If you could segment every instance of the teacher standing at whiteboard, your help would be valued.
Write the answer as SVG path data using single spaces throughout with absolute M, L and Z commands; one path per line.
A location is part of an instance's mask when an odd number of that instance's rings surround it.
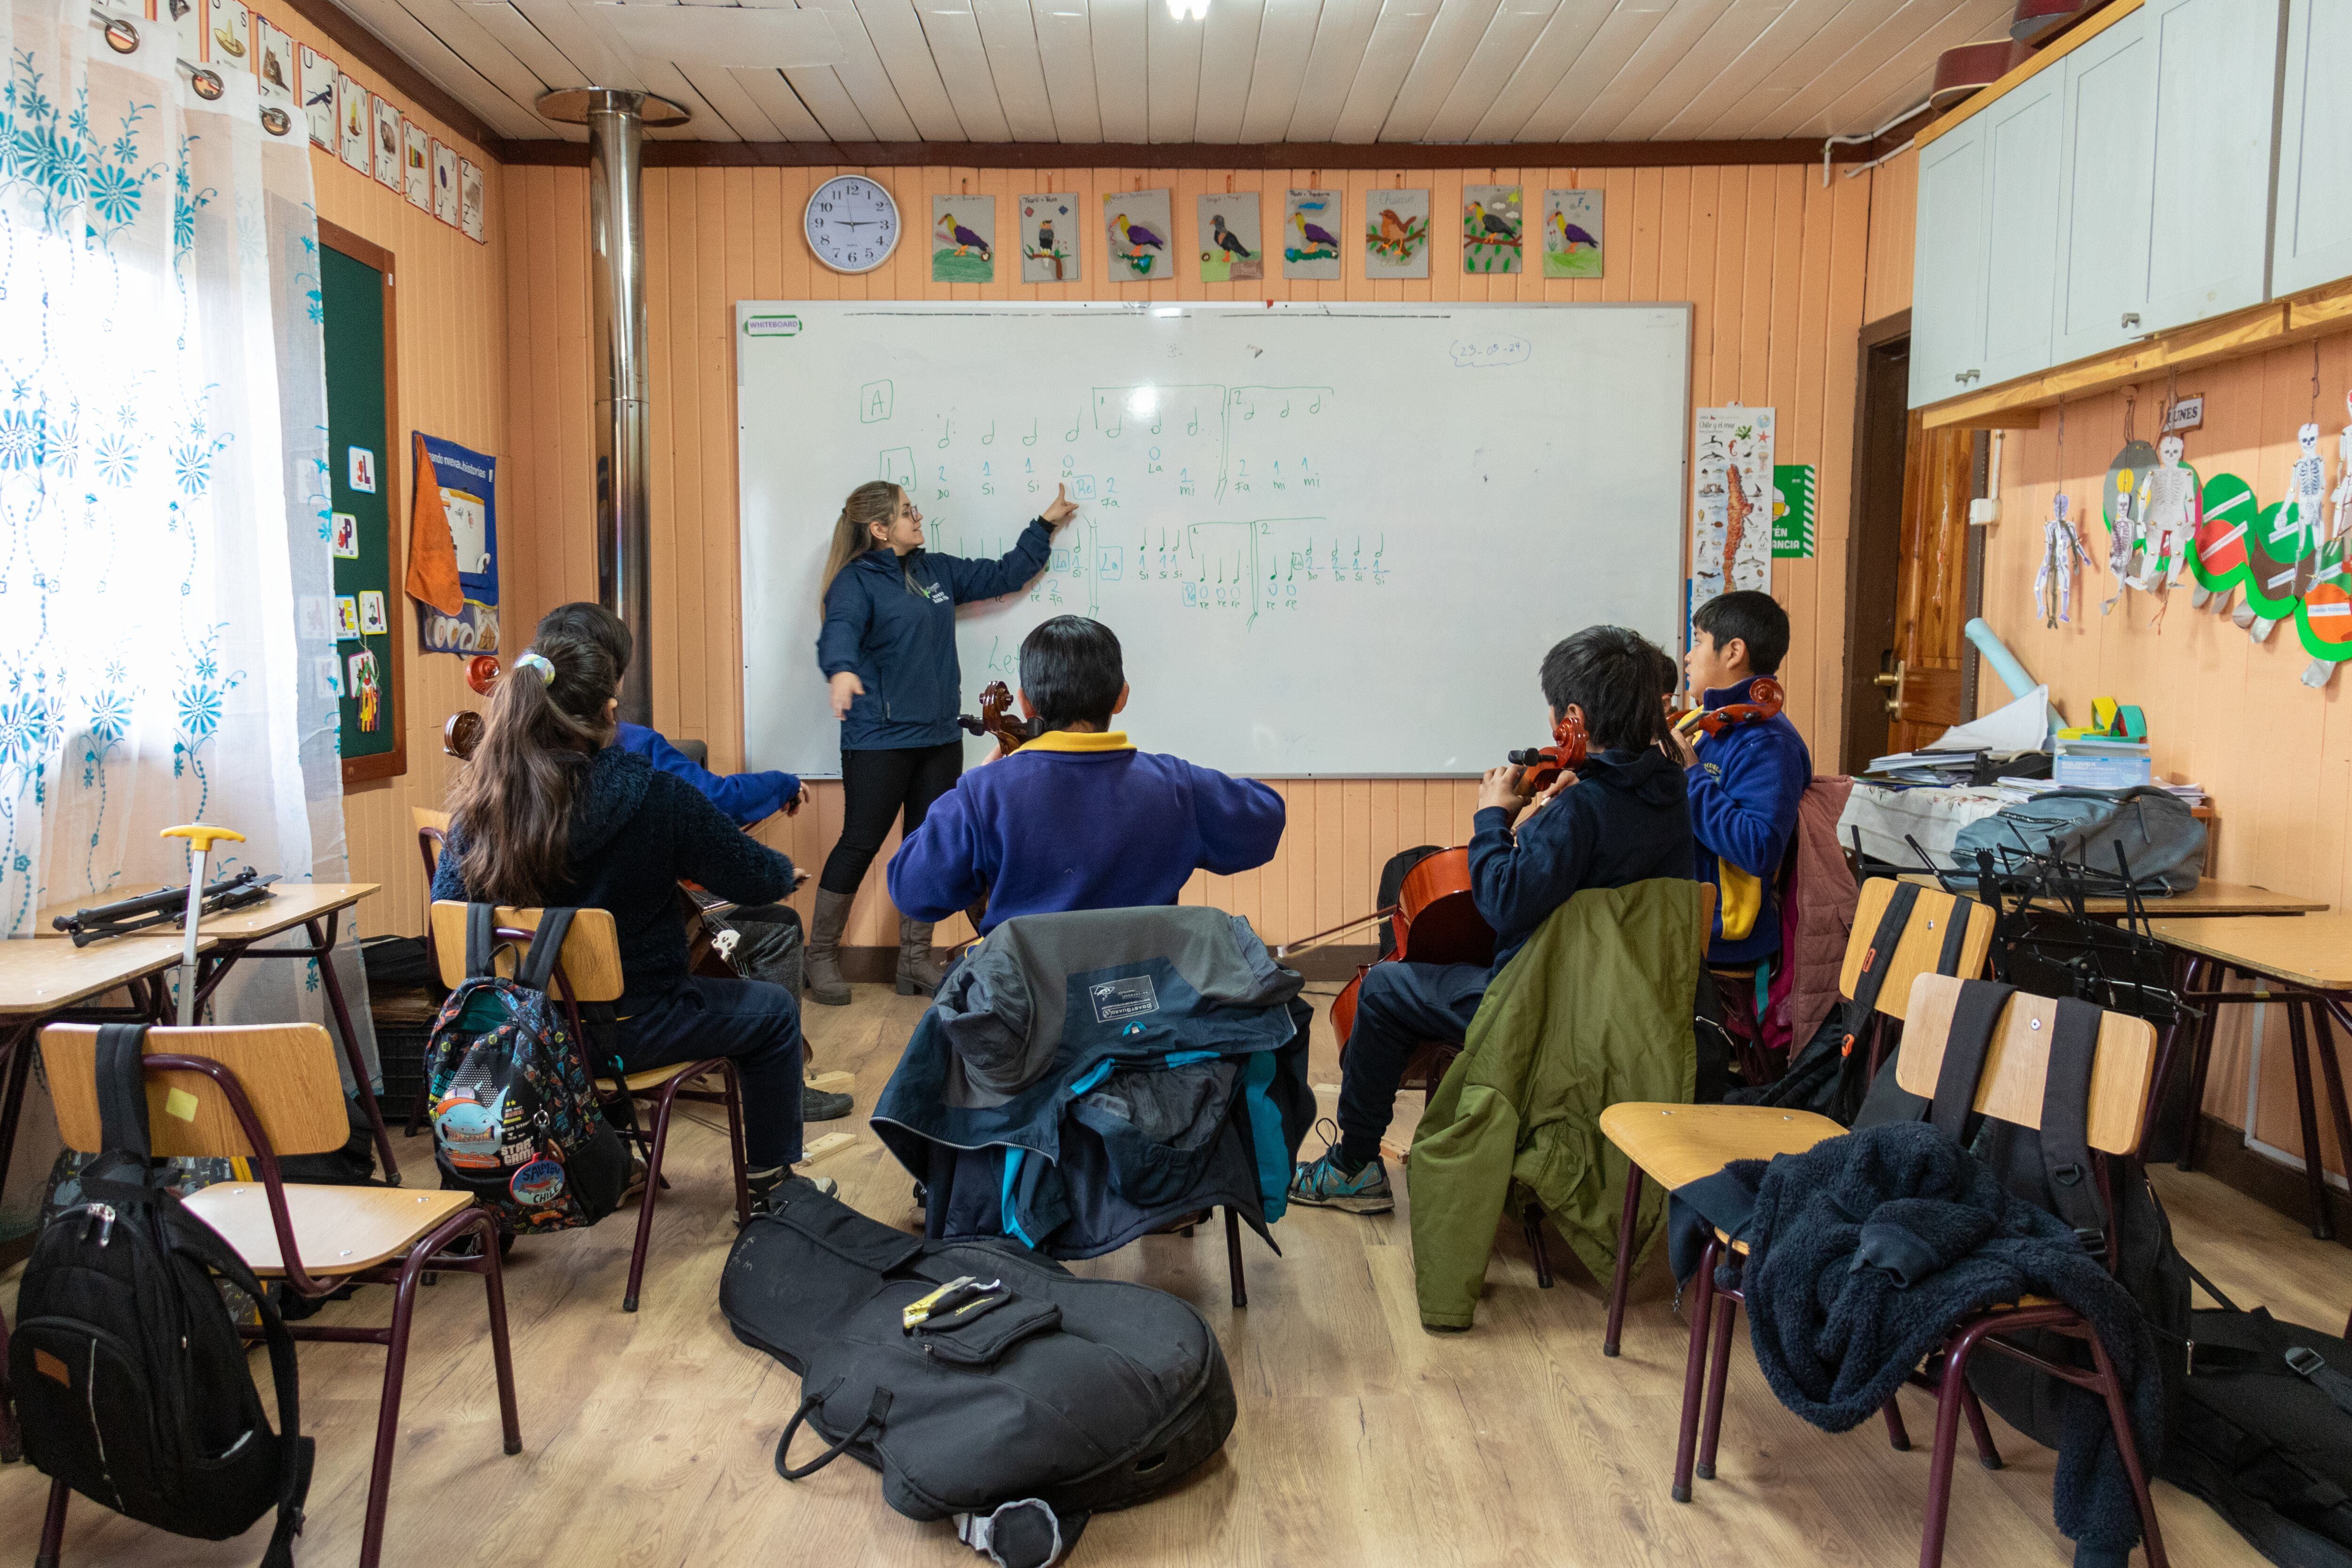
M 853 490 L 839 515 L 825 570 L 817 660 L 830 685 L 831 708 L 842 724 L 843 829 L 820 876 L 805 963 L 810 997 L 819 1004 L 844 1005 L 851 997 L 838 967 L 838 948 L 855 894 L 896 818 L 910 835 L 961 772 L 962 747 L 955 721 L 961 704 L 961 672 L 954 639 L 956 605 L 1019 591 L 1046 566 L 1052 531 L 1079 509 L 1061 491 L 1002 559 L 984 561 L 927 552 L 920 511 L 902 486 L 877 480 Z M 900 995 L 931 995 L 944 974 L 929 956 L 931 925 L 901 918 L 896 990 Z

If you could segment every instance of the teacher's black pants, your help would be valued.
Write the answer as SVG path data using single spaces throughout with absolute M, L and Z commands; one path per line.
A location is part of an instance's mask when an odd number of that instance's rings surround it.
M 911 835 L 920 825 L 930 805 L 956 783 L 962 768 L 962 744 L 960 738 L 933 747 L 843 750 L 844 818 L 841 836 L 826 860 L 818 883 L 823 891 L 854 895 L 893 823 L 903 813 L 905 833 Z

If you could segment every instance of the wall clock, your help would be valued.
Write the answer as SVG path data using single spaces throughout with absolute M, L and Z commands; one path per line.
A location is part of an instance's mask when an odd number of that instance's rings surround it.
M 803 235 L 816 257 L 830 268 L 846 274 L 868 273 L 889 260 L 900 235 L 899 212 L 891 193 L 868 176 L 843 175 L 827 180 L 811 193 L 803 215 Z

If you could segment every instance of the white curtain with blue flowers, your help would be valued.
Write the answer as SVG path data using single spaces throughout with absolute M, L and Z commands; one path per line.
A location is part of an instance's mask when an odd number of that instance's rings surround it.
M 225 70 L 226 96 L 205 103 L 175 64 L 173 26 L 136 19 L 137 47 L 119 53 L 84 0 L 0 0 L 7 75 L 0 100 L 0 936 L 28 936 L 43 906 L 91 904 L 185 880 L 182 843 L 159 838 L 163 826 L 201 820 L 244 832 L 246 842 L 221 844 L 229 871 L 247 863 L 291 881 L 346 877 L 334 697 L 320 695 L 332 643 L 302 638 L 297 603 L 332 592 L 326 513 L 325 406 L 310 159 L 299 116 L 283 139 L 263 130 L 251 72 Z M 216 1019 L 320 1017 L 313 966 L 247 964 L 222 994 Z M 363 1027 L 365 998 L 354 966 L 341 965 Z

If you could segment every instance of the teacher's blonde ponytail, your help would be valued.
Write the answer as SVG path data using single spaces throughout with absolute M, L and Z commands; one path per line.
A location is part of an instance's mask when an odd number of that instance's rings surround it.
M 838 517 L 820 588 L 820 601 L 829 591 L 832 583 L 843 568 L 877 544 L 870 530 L 872 523 L 888 524 L 895 516 L 902 494 L 900 486 L 884 479 L 862 484 L 849 494 Z

